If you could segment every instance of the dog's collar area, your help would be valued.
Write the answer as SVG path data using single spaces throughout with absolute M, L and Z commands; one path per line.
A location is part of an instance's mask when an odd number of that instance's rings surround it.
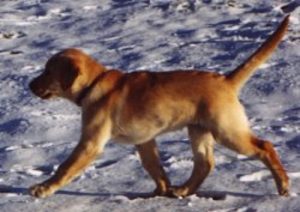
M 75 103 L 79 106 L 81 106 L 81 104 L 84 98 L 90 93 L 93 88 L 102 77 L 103 74 L 100 74 L 100 75 L 96 77 L 92 83 L 87 87 L 82 90 L 77 97 L 75 101 Z

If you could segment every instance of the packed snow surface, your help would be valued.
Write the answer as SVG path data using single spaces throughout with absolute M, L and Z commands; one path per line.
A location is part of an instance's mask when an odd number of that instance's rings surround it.
M 249 0 L 245 1 L 225 0 L 79 0 L 66 1 L 51 0 L 1 0 L 0 5 L 0 182 L 0 211 L 7 212 L 32 211 L 138 211 L 194 211 L 229 212 L 279 211 L 290 212 L 300 211 L 300 73 L 300 1 L 276 0 Z M 257 135 L 272 141 L 291 179 L 291 197 L 278 197 L 273 179 L 265 166 L 258 161 L 238 155 L 218 145 L 215 148 L 216 167 L 195 195 L 180 199 L 162 197 L 142 198 L 154 189 L 154 184 L 142 167 L 138 156 L 134 147 L 117 144 L 111 142 L 105 147 L 105 151 L 81 176 L 49 198 L 43 199 L 35 199 L 27 194 L 27 189 L 30 185 L 43 181 L 54 173 L 60 163 L 65 160 L 78 141 L 80 134 L 80 109 L 67 101 L 60 99 L 45 101 L 33 96 L 28 89 L 28 83 L 41 72 L 45 63 L 50 56 L 64 48 L 73 47 L 80 48 L 107 66 L 121 69 L 127 72 L 138 70 L 165 71 L 176 69 L 197 69 L 225 73 L 232 70 L 249 56 L 275 29 L 287 13 L 291 13 L 289 30 L 285 38 L 271 58 L 256 73 L 249 81 L 243 90 L 240 97 L 245 106 L 253 129 Z M 162 162 L 173 184 L 180 184 L 189 177 L 193 165 L 192 156 L 185 129 L 163 135 L 158 138 Z

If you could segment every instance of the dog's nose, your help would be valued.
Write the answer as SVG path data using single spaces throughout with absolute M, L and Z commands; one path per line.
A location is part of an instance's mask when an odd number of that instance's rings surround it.
M 33 91 L 35 86 L 34 85 L 34 80 L 33 80 L 29 83 L 29 87 L 31 91 Z
M 35 79 L 31 81 L 28 86 L 32 93 L 36 95 L 41 92 L 41 88 L 40 84 L 37 79 Z

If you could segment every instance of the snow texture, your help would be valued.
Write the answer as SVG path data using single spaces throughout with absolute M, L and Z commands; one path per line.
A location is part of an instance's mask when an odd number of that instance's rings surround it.
M 294 212 L 300 210 L 300 199 L 299 195 L 300 183 L 300 69 L 300 1 L 276 0 L 250 0 L 246 1 L 226 0 L 79 0 L 68 1 L 50 0 L 1 0 L 0 5 L 0 184 L 0 207 L 2 212 L 35 211 L 189 211 L 232 212 L 277 211 Z M 110 143 L 106 147 L 103 156 L 98 158 L 81 176 L 51 197 L 44 199 L 35 199 L 27 194 L 28 187 L 49 177 L 75 146 L 80 135 L 80 109 L 65 100 L 42 101 L 31 94 L 28 88 L 29 81 L 39 74 L 48 58 L 53 54 L 64 48 L 73 47 L 81 48 L 107 66 L 118 68 L 130 72 L 136 70 L 164 71 L 181 68 L 187 69 L 193 68 L 224 73 L 230 71 L 248 57 L 274 30 L 287 13 L 291 13 L 291 21 L 288 34 L 273 55 L 250 80 L 242 91 L 241 100 L 245 105 L 252 127 L 256 134 L 273 142 L 291 179 L 291 196 L 286 198 L 278 196 L 274 182 L 269 172 L 261 163 L 250 158 L 242 157 L 218 145 L 215 149 L 216 167 L 195 195 L 181 199 L 176 199 L 161 197 L 145 198 L 146 194 L 154 190 L 154 184 L 142 167 L 134 147 Z M 162 162 L 173 183 L 180 184 L 189 177 L 192 167 L 192 156 L 185 130 L 165 134 L 159 137 Z

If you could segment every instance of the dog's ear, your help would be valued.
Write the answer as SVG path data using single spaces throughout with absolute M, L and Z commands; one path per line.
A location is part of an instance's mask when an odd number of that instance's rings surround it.
M 61 86 L 63 90 L 66 90 L 70 88 L 78 76 L 79 74 L 79 68 L 75 66 L 72 64 L 71 66 L 70 64 L 62 74 L 61 79 Z

